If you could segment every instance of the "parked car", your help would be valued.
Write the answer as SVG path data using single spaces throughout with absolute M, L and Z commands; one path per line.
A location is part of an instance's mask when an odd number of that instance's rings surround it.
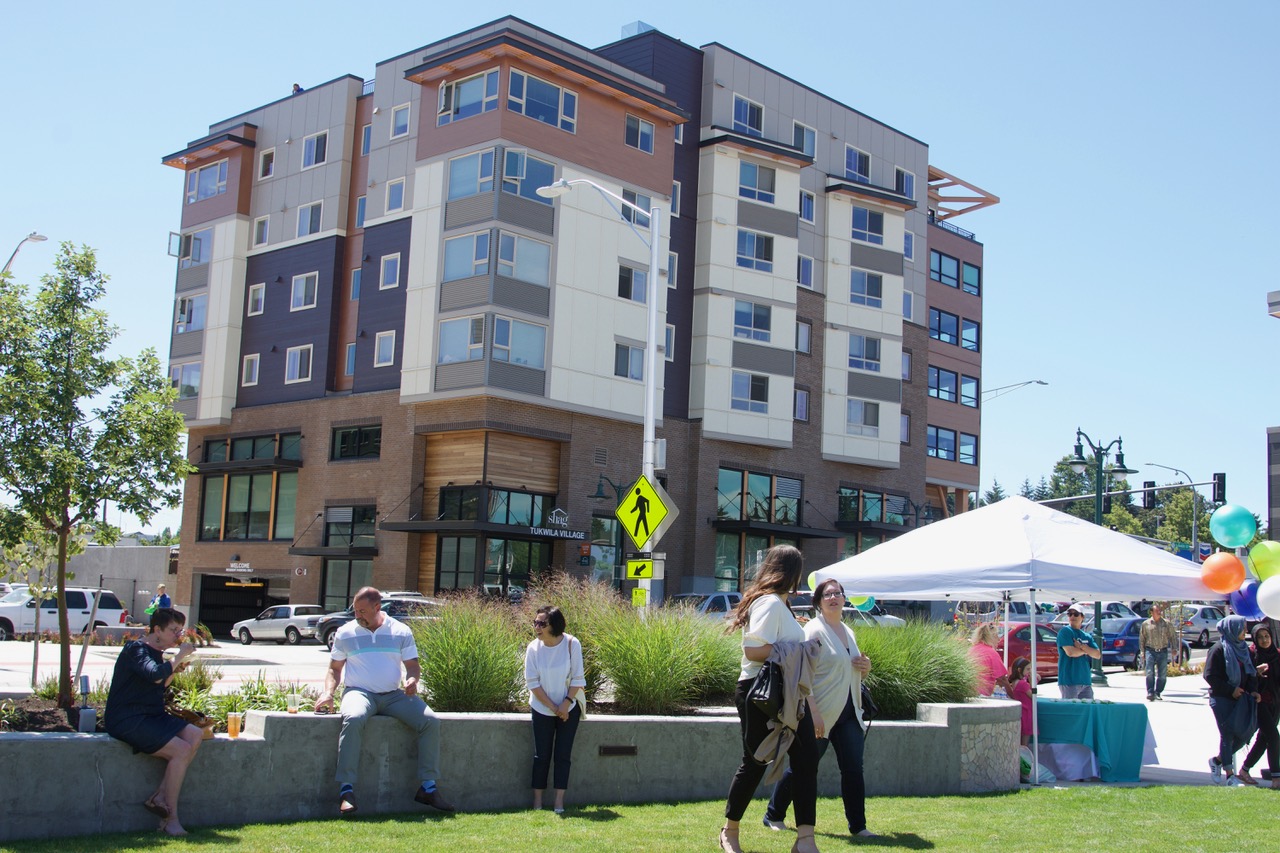
M 887 613 L 877 603 L 870 611 L 863 611 L 851 606 L 847 606 L 842 609 L 842 621 L 846 622 L 855 628 L 867 626 L 892 627 L 903 627 L 906 623 L 904 619 Z
M 743 596 L 738 592 L 723 591 L 712 593 L 683 593 L 669 597 L 666 601 L 666 606 L 683 606 L 691 608 L 704 617 L 720 620 L 729 618 L 730 613 L 735 609 Z
M 326 614 L 320 605 L 290 605 L 274 605 L 267 608 L 255 618 L 241 621 L 233 625 L 230 634 L 247 646 L 256 640 L 271 640 L 292 645 L 299 645 L 304 638 L 315 639 L 318 621 Z
M 1036 624 L 1036 651 L 1035 668 L 1039 679 L 1056 678 L 1058 673 L 1057 635 L 1060 624 Z M 1031 658 L 1031 635 L 1032 625 L 1028 622 L 1018 622 L 1009 624 L 1008 641 L 1008 660 L 1010 665 L 1019 657 Z M 1006 644 L 1003 623 L 998 628 L 1001 634 L 995 649 L 1003 655 Z
M 1102 623 L 1103 635 L 1103 653 L 1102 664 L 1107 665 L 1120 665 L 1129 670 L 1138 669 L 1142 664 L 1139 654 L 1139 630 L 1145 619 L 1141 617 L 1132 618 L 1104 619 Z M 1191 651 L 1190 645 L 1183 641 L 1181 645 L 1182 659 L 1188 661 Z
M 438 618 L 438 611 L 442 605 L 439 601 L 416 593 L 404 598 L 389 598 L 384 596 L 381 606 L 382 611 L 402 622 L 411 623 L 416 620 Z M 336 631 L 343 625 L 355 619 L 353 606 L 342 611 L 326 614 L 318 619 L 315 630 L 315 637 L 332 651 Z
M 127 624 L 128 612 L 113 591 L 82 587 L 67 587 L 65 591 L 69 628 L 72 634 L 81 634 L 92 627 Z M 58 632 L 58 613 L 56 597 L 50 596 L 37 604 L 26 585 L 17 585 L 0 600 L 0 640 L 12 639 L 15 635 L 34 632 L 36 612 L 40 611 L 40 626 L 42 631 Z M 99 605 L 91 627 L 89 622 L 95 596 Z
M 1216 624 L 1226 615 L 1224 607 L 1217 605 L 1187 604 L 1172 607 L 1165 616 L 1180 626 L 1181 637 L 1194 646 L 1208 647 L 1217 639 Z

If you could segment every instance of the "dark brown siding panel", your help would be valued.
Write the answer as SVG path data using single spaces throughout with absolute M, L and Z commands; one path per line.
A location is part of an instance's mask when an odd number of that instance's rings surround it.
M 490 292 L 490 277 L 485 275 L 442 283 L 440 287 L 440 312 L 466 309 L 489 304 Z
M 365 229 L 364 255 L 371 259 L 362 265 L 362 288 L 357 320 L 356 357 L 353 391 L 358 393 L 399 388 L 404 331 L 405 296 L 410 258 L 411 218 L 402 219 Z M 374 367 L 374 350 L 377 332 L 396 331 L 394 362 L 391 367 Z M 381 263 L 382 256 L 400 254 L 400 278 L 398 287 L 380 289 Z
M 549 317 L 549 306 L 550 292 L 548 288 L 499 275 L 495 279 L 493 305 L 505 307 L 544 317 Z
M 900 403 L 902 399 L 902 380 L 867 375 L 862 373 L 848 372 L 847 394 L 853 397 L 890 402 Z
M 489 386 L 540 396 L 545 396 L 546 373 L 544 371 L 502 362 L 491 362 L 489 370 Z
M 733 345 L 733 367 L 739 369 L 784 376 L 794 376 L 795 368 L 795 355 L 793 351 L 743 342 L 735 341 Z
M 865 245 L 856 240 L 851 242 L 851 265 L 863 269 L 895 275 L 903 275 L 903 256 L 898 253 Z
M 786 237 L 796 238 L 798 234 L 798 214 L 759 204 L 740 200 L 738 204 L 738 223 L 741 227 Z

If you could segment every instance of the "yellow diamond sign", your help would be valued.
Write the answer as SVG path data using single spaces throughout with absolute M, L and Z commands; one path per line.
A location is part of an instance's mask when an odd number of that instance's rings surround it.
M 625 530 L 637 549 L 643 551 L 653 547 L 670 527 L 679 513 L 670 497 L 660 485 L 641 475 L 623 496 L 615 512 L 615 516 Z

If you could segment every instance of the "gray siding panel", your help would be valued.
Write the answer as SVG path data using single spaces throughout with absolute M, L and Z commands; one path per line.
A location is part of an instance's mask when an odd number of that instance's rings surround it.
M 543 317 L 549 317 L 550 290 L 548 288 L 500 275 L 496 275 L 493 296 L 493 305 L 508 308 Z
M 485 362 L 480 360 L 448 364 L 437 364 L 435 371 L 435 391 L 441 391 L 479 387 L 483 386 L 485 382 Z
M 799 232 L 799 222 L 798 213 L 785 211 L 765 205 L 739 200 L 738 205 L 738 224 L 745 228 L 786 237 L 796 238 Z
M 732 367 L 753 372 L 785 376 L 795 376 L 795 355 L 793 351 L 739 341 L 734 341 Z
M 189 399 L 187 400 L 179 400 L 174 403 L 174 409 L 188 419 L 193 419 L 197 416 L 198 403 L 198 399 Z
M 489 275 L 484 275 L 442 283 L 440 287 L 440 311 L 447 311 L 463 309 L 489 304 L 490 284 L 490 279 Z
M 554 207 L 500 191 L 498 201 L 498 219 L 502 222 L 547 235 L 553 235 Z
M 208 286 L 209 264 L 201 264 L 196 266 L 178 270 L 176 282 L 176 291 L 180 293 Z
M 851 245 L 851 265 L 863 269 L 895 275 L 903 275 L 904 264 L 902 254 L 873 247 L 856 240 L 852 240 Z M 917 249 L 917 259 L 922 253 Z
M 203 331 L 179 334 L 175 334 L 172 338 L 170 359 L 184 358 L 202 353 Z
M 504 362 L 495 361 L 490 363 L 488 384 L 493 387 L 539 396 L 545 396 L 546 375 L 545 371 Z
M 449 201 L 445 204 L 445 220 L 444 229 L 449 230 L 491 220 L 494 215 L 494 199 L 492 191 L 475 196 Z
M 900 403 L 902 399 L 902 380 L 879 376 L 874 376 L 862 373 L 850 372 L 848 376 L 847 391 L 848 396 L 864 399 Z

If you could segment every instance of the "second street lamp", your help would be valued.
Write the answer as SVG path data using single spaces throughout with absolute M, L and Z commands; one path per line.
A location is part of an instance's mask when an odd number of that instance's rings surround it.
M 1090 461 L 1084 456 L 1082 443 L 1087 444 L 1093 455 L 1095 498 L 1094 522 L 1100 527 L 1103 523 L 1103 506 L 1108 474 L 1119 477 L 1139 472 L 1126 467 L 1122 447 L 1122 439 L 1118 438 L 1104 445 L 1094 443 L 1089 436 L 1077 428 L 1074 454 L 1069 463 L 1074 473 L 1083 474 L 1089 469 Z M 1102 620 L 1102 602 L 1099 596 L 1094 603 L 1094 636 L 1099 650 L 1103 649 Z M 1108 682 L 1103 672 L 1101 656 L 1093 661 L 1092 684 L 1106 686 Z M 1104 468 L 1108 454 L 1115 447 L 1115 465 L 1109 469 Z

